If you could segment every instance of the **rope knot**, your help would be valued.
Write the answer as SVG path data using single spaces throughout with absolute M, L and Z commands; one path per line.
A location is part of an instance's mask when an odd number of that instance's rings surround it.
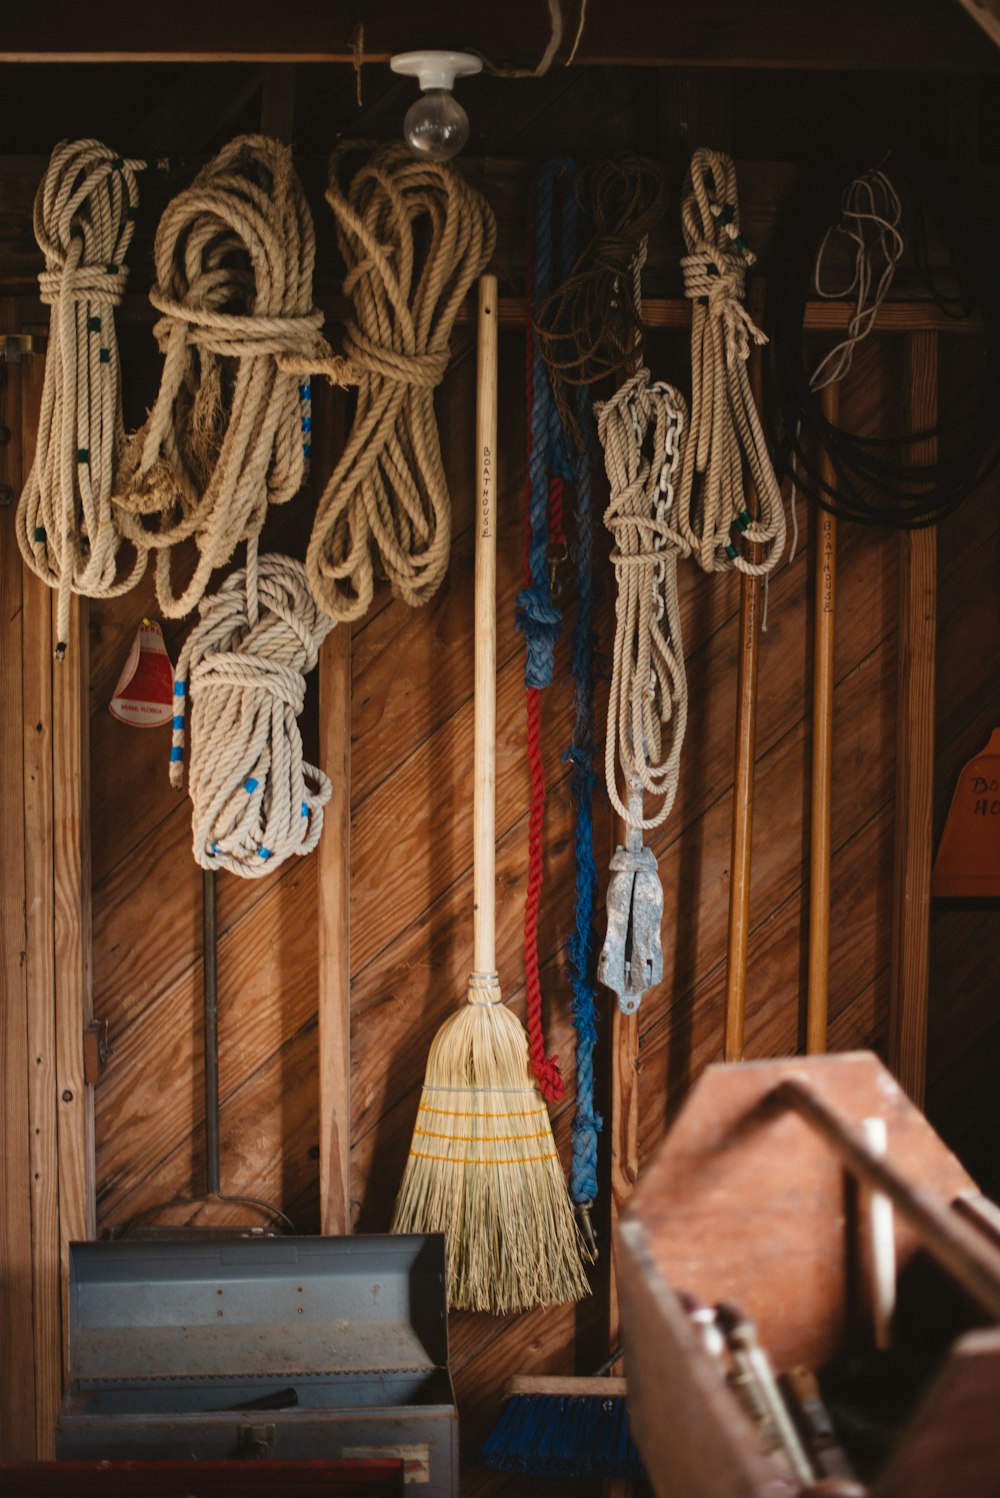
M 416 353 L 406 353 L 380 345 L 353 323 L 346 328 L 343 353 L 357 368 L 360 377 L 380 379 L 387 383 L 429 390 L 434 389 L 443 380 L 450 358 L 450 348 Z
M 48 306 L 57 306 L 62 302 L 74 304 L 85 303 L 111 308 L 121 305 L 128 277 L 128 270 L 126 266 L 80 265 L 75 268 L 64 265 L 55 268 L 51 265 L 38 276 L 41 303 Z
M 543 688 L 551 684 L 554 667 L 554 651 L 562 617 L 547 585 L 537 585 L 523 589 L 517 596 L 515 619 L 516 628 L 524 636 L 526 644 L 525 682 L 528 687 Z

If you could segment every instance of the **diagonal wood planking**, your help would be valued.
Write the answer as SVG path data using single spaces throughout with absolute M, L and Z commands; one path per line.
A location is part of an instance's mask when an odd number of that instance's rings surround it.
M 471 941 L 471 563 L 468 338 L 463 331 L 459 360 L 437 401 L 455 508 L 454 561 L 441 593 L 419 614 L 382 595 L 352 642 L 352 1197 L 355 1222 L 369 1231 L 385 1229 L 409 1140 L 427 1049 L 440 1023 L 463 998 Z M 164 788 L 157 734 L 119 734 L 95 691 L 93 711 L 95 1004 L 110 1023 L 116 1052 L 97 1099 L 100 1222 L 119 1222 L 166 1196 L 201 1189 L 198 886 L 189 852 L 188 806 Z M 655 843 L 667 891 L 665 980 L 641 1011 L 641 1160 L 646 1161 L 695 1075 L 721 1052 L 737 591 L 731 578 L 706 579 L 689 569 L 682 583 L 682 609 L 691 693 L 691 720 L 676 808 Z M 307 1227 L 318 1221 L 314 932 L 315 866 L 308 862 L 260 883 L 220 882 L 224 1183 L 299 1208 Z M 841 529 L 841 632 L 837 640 L 831 1045 L 885 1045 L 888 995 L 887 905 L 891 859 L 895 669 L 895 548 L 884 534 L 849 526 Z M 762 656 L 747 1042 L 751 1055 L 792 1052 L 800 1041 L 806 891 L 810 560 L 804 553 L 774 576 Z M 526 872 L 527 778 L 523 750 L 522 643 L 511 622 L 522 575 L 523 418 L 519 395 L 523 339 L 512 331 L 503 340 L 498 706 L 498 959 L 506 998 L 523 1012 L 521 917 Z M 478 1495 L 504 1486 L 471 1466 L 506 1373 L 538 1368 L 569 1371 L 601 1345 L 601 1273 L 595 1299 L 584 1308 L 508 1319 L 453 1317 L 452 1354 L 463 1412 L 464 1490 Z M 557 1146 L 568 1161 L 573 1095 L 564 947 L 572 916 L 572 807 L 562 755 L 573 711 L 564 638 L 555 683 L 545 700 L 545 757 L 550 786 L 542 953 L 549 1039 L 568 1073 L 568 1096 L 553 1112 Z M 961 648 L 963 625 L 993 639 L 984 610 L 996 554 L 996 521 L 974 535 L 951 530 L 942 542 L 942 593 L 955 599 L 941 629 L 951 663 L 940 679 L 941 753 L 950 765 L 964 754 L 962 725 L 987 723 L 994 707 L 973 657 Z M 992 968 L 982 952 L 952 965 L 957 1014 L 968 1029 L 940 1046 L 940 1107 L 953 1112 L 957 1137 L 968 1136 L 955 1078 L 975 1036 L 989 1034 L 989 1019 L 973 996 Z M 134 621 L 126 601 L 95 607 L 93 683 L 111 684 Z M 858 424 L 874 423 L 892 367 L 876 348 L 862 360 L 850 400 Z M 978 929 L 974 915 L 952 919 L 945 938 L 958 952 Z M 601 647 L 610 650 L 612 581 L 604 570 Z M 608 842 L 607 811 L 598 806 L 599 848 Z

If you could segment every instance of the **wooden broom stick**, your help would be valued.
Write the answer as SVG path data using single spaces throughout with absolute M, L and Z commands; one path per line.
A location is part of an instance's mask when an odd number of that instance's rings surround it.
M 836 516 L 820 508 L 817 513 L 817 540 L 815 582 L 812 769 L 810 839 L 810 891 L 807 1008 L 807 1052 L 821 1053 L 827 1050 L 829 980 L 833 714 L 836 605 Z M 836 383 L 824 387 L 821 396 L 823 418 L 835 426 L 839 416 L 839 393 Z M 821 480 L 832 486 L 835 476 L 828 451 L 824 447 L 821 460 Z
M 498 331 L 497 280 L 492 274 L 480 278 L 477 337 L 477 396 L 476 441 L 478 484 L 476 498 L 474 720 L 474 855 L 473 888 L 474 906 L 473 965 L 475 973 L 492 974 L 496 971 L 495 940 L 495 758 L 496 722 L 496 484 Z
M 889 1041 L 889 1064 L 906 1093 L 920 1108 L 924 1104 L 929 981 L 930 888 L 932 864 L 932 825 L 936 618 L 936 526 L 899 533 L 899 587 L 896 809 Z M 908 343 L 910 426 L 915 433 L 929 430 L 937 420 L 938 341 L 936 332 L 912 333 Z M 936 437 L 913 444 L 912 462 L 925 463 L 936 457 Z

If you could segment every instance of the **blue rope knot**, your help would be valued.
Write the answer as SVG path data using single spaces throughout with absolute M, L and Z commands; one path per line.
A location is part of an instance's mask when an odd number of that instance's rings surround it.
M 525 637 L 526 647 L 525 680 L 527 687 L 543 688 L 549 685 L 553 679 L 555 645 L 559 632 L 561 617 L 546 583 L 525 588 L 516 598 L 515 628 Z

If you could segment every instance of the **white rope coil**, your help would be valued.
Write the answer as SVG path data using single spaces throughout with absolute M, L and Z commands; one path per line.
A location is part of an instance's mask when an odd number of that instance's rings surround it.
M 674 490 L 688 410 L 682 395 L 669 384 L 650 382 L 649 371 L 641 367 L 609 401 L 594 406 L 612 495 L 603 520 L 616 539 L 612 555 L 617 580 L 616 627 L 605 751 L 605 777 L 611 802 L 628 826 L 650 830 L 662 824 L 670 813 L 676 793 L 688 705 L 677 584 L 677 559 L 690 553 L 690 545 L 678 527 Z M 654 814 L 638 819 L 628 793 L 638 785 L 661 801 Z M 618 794 L 616 759 L 624 777 L 625 796 Z
M 747 364 L 751 343 L 762 344 L 767 340 L 743 305 L 745 271 L 755 258 L 740 234 L 735 166 L 728 156 L 702 148 L 692 156 L 689 188 L 682 203 L 682 225 L 687 254 L 682 259 L 686 296 L 692 299 L 692 402 L 690 431 L 682 462 L 678 496 L 680 528 L 700 565 L 708 572 L 734 568 L 752 575 L 764 575 L 777 564 L 785 543 L 785 519 L 782 500 L 748 379 Z M 758 516 L 752 516 L 744 501 L 744 458 L 757 496 Z M 762 548 L 761 561 L 754 561 L 746 548 L 755 545 Z
M 316 242 L 311 216 L 287 146 L 261 136 L 243 136 L 228 144 L 165 209 L 155 242 L 156 283 L 149 297 L 162 316 L 153 330 L 165 358 L 160 389 L 146 424 L 131 441 L 116 501 L 123 530 L 137 545 L 156 550 L 156 593 L 164 615 L 181 618 L 197 606 L 213 570 L 227 564 L 240 540 L 256 543 L 268 506 L 290 500 L 304 484 L 310 447 L 309 387 L 296 373 L 330 355 L 320 331 L 322 314 L 311 301 Z M 197 544 L 198 561 L 188 585 L 175 590 L 172 561 L 173 548 L 191 536 Z
M 125 576 L 119 576 L 120 529 L 111 504 L 115 475 L 124 448 L 120 367 L 113 309 L 121 303 L 128 274 L 123 262 L 134 234 L 138 197 L 136 175 L 146 163 L 122 158 L 97 140 L 62 141 L 54 150 L 34 202 L 34 231 L 47 268 L 39 277 L 42 303 L 50 307 L 50 329 L 35 458 L 18 507 L 16 533 L 24 561 L 46 584 L 57 590 L 57 656 L 64 653 L 69 639 L 71 593 L 95 597 L 111 597 L 132 588 L 145 569 L 147 554 L 141 539 Z
M 305 699 L 305 676 L 316 664 L 321 644 L 334 623 L 316 607 L 302 564 L 289 557 L 269 553 L 258 558 L 256 579 L 243 568 L 231 573 L 216 593 L 201 600 L 198 619 L 181 652 L 175 678 L 174 728 L 170 780 L 177 789 L 182 784 L 186 714 L 190 714 L 191 761 L 189 791 L 193 805 L 193 852 L 203 868 L 223 868 L 248 879 L 270 873 L 289 856 L 309 854 L 319 839 L 332 784 L 322 771 L 304 761 L 298 721 Z M 258 602 L 259 618 L 250 619 L 248 597 Z

